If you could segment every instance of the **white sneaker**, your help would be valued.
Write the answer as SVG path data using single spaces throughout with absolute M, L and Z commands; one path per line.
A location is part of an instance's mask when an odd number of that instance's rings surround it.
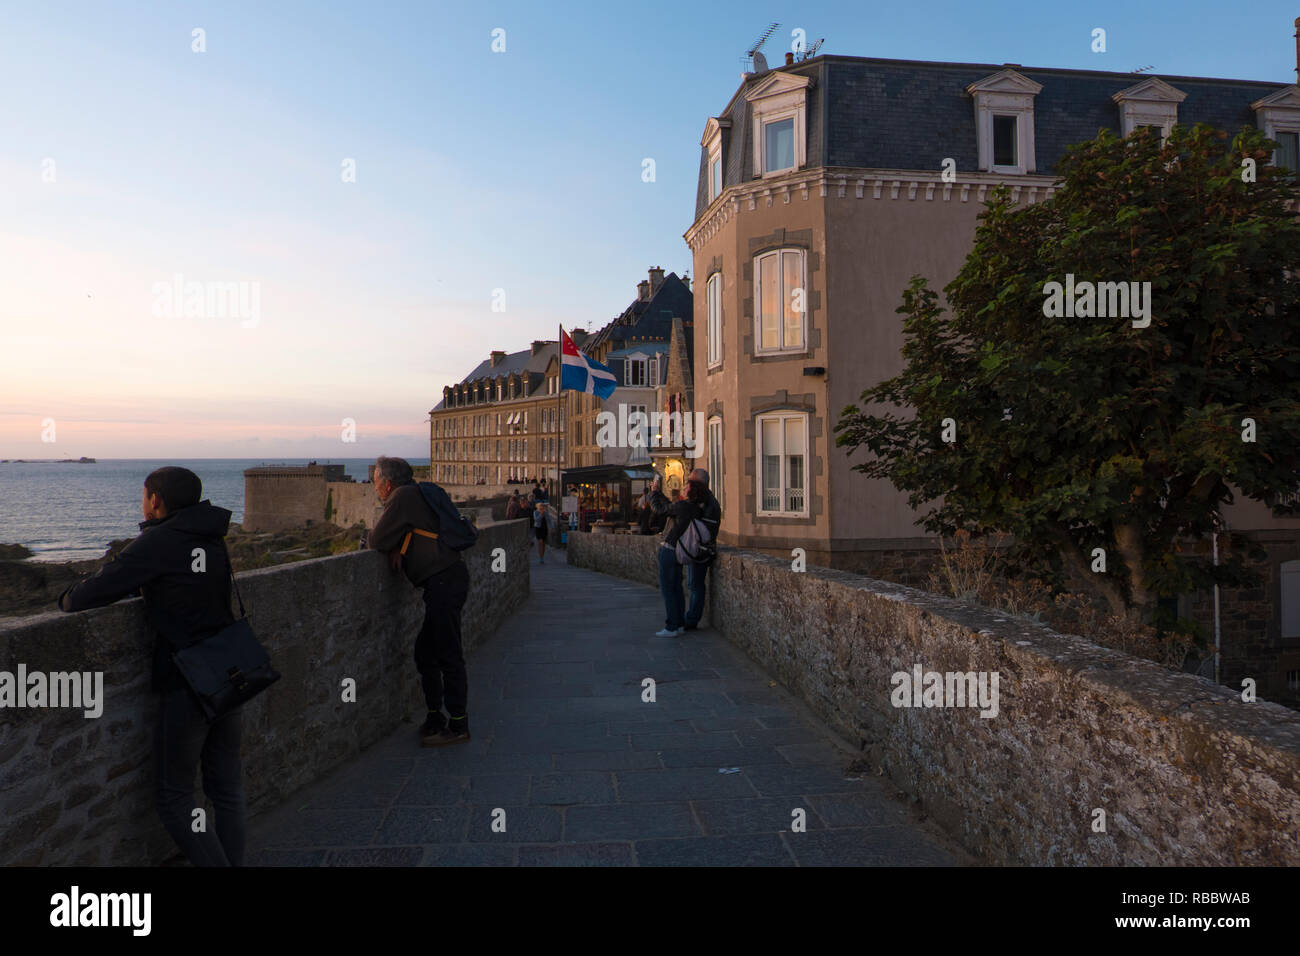
M 665 628 L 657 632 L 654 636 L 662 638 L 671 638 L 679 636 L 684 632 L 684 628 L 674 629 Z

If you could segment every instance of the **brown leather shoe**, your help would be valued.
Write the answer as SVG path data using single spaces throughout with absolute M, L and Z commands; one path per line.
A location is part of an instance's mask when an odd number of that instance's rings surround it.
M 427 747 L 440 746 L 470 741 L 471 737 L 468 730 L 456 731 L 445 729 L 440 732 L 422 737 L 422 746 Z

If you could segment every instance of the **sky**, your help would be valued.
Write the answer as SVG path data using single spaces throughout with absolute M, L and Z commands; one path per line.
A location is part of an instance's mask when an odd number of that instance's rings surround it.
M 778 64 L 797 30 L 833 54 L 1050 67 L 1295 82 L 1294 2 L 1212 3 L 1202 0 L 1071 3 L 930 2 L 878 8 L 861 2 L 451 3 L 346 2 L 8 3 L 0 39 L 0 339 L 0 458 L 357 458 L 386 454 L 428 459 L 428 410 L 493 349 L 517 351 L 564 328 L 598 328 L 627 307 L 650 266 L 690 274 L 692 258 L 682 236 L 692 222 L 703 126 L 736 92 L 747 46 L 774 20 L 782 26 L 763 49 Z M 1091 50 L 1097 27 L 1106 30 L 1106 53 Z

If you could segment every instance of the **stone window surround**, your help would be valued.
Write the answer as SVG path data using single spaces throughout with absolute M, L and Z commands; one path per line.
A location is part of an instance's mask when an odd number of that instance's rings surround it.
M 1288 132 L 1300 134 L 1300 85 L 1291 85 L 1280 90 L 1251 104 L 1251 108 L 1255 112 L 1257 125 L 1269 139 L 1274 139 L 1277 132 Z M 1269 162 L 1276 163 L 1276 150 Z
M 766 362 L 810 359 L 821 344 L 821 330 L 813 321 L 821 305 L 821 293 L 813 289 L 813 275 L 821 271 L 820 255 L 812 249 L 813 231 L 778 228 L 767 236 L 751 238 L 749 242 L 749 256 L 742 266 L 742 281 L 748 283 L 750 296 L 742 302 L 743 330 L 741 352 L 754 364 Z M 773 251 L 792 248 L 802 250 L 804 254 L 804 345 L 802 349 L 761 352 L 757 351 L 757 318 L 754 300 L 755 274 L 755 262 L 758 256 Z
M 787 174 L 803 169 L 806 164 L 806 105 L 807 91 L 811 84 L 810 77 L 793 75 L 773 70 L 766 79 L 760 81 L 744 95 L 750 106 L 752 122 L 753 160 L 753 179 L 763 179 Z M 766 173 L 764 163 L 765 123 L 793 118 L 794 145 L 793 166 Z
M 824 416 L 816 414 L 815 393 L 791 395 L 784 388 L 769 396 L 751 396 L 749 413 L 744 423 L 743 446 L 745 462 L 744 478 L 749 479 L 744 496 L 744 511 L 756 525 L 779 526 L 783 525 L 813 527 L 824 510 L 824 499 L 817 491 L 817 478 L 824 474 L 824 456 L 816 453 L 817 442 L 824 439 Z M 785 411 L 805 413 L 807 417 L 805 477 L 805 515 L 760 514 L 758 510 L 758 473 L 756 463 L 757 442 L 756 429 L 757 417 L 762 414 Z M 712 403 L 709 407 L 711 415 L 714 406 Z
M 718 426 L 719 438 L 719 445 L 717 457 L 718 469 L 710 469 L 709 478 L 709 488 L 723 507 L 723 478 L 726 466 L 725 453 L 725 425 L 719 404 L 715 402 L 710 404 L 705 420 L 706 426 L 705 431 L 710 453 L 706 460 L 712 465 L 712 453 L 713 449 L 711 431 L 712 425 L 716 422 Z
M 714 159 L 723 159 L 723 130 L 730 130 L 731 120 L 710 117 L 706 124 L 704 133 L 701 139 L 701 146 L 706 152 L 707 159 L 706 168 L 706 187 L 707 205 L 712 204 L 725 190 L 725 164 L 723 168 L 723 180 L 717 192 L 713 191 L 712 171 Z
M 725 282 L 720 266 L 709 272 L 705 284 L 706 314 L 706 364 L 710 373 L 722 367 L 723 358 L 722 339 L 723 317 L 722 299 Z M 715 279 L 718 286 L 716 297 L 713 291 Z M 711 358 L 712 351 L 716 348 L 717 358 Z M 714 305 L 716 300 L 716 310 Z
M 1021 175 L 1034 173 L 1036 169 L 1034 134 L 1034 98 L 1043 87 L 1013 69 L 1005 69 L 968 85 L 965 91 L 973 97 L 975 111 L 979 170 L 992 173 Z M 1013 166 L 998 166 L 993 163 L 993 115 L 1011 115 L 1017 117 L 1017 163 Z
M 1144 125 L 1160 126 L 1162 133 L 1162 140 L 1167 139 L 1177 121 L 1178 106 L 1188 95 L 1156 77 L 1150 77 L 1140 83 L 1114 94 L 1111 99 L 1119 106 L 1122 136 L 1127 137 L 1138 127 Z

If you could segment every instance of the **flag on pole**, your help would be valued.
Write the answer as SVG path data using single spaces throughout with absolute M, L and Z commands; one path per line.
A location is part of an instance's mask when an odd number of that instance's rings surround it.
M 561 346 L 561 367 L 560 390 L 574 390 L 588 394 L 593 394 L 603 399 L 612 395 L 617 386 L 616 377 L 610 369 L 602 364 L 591 359 L 579 350 L 561 326 L 560 330 Z

